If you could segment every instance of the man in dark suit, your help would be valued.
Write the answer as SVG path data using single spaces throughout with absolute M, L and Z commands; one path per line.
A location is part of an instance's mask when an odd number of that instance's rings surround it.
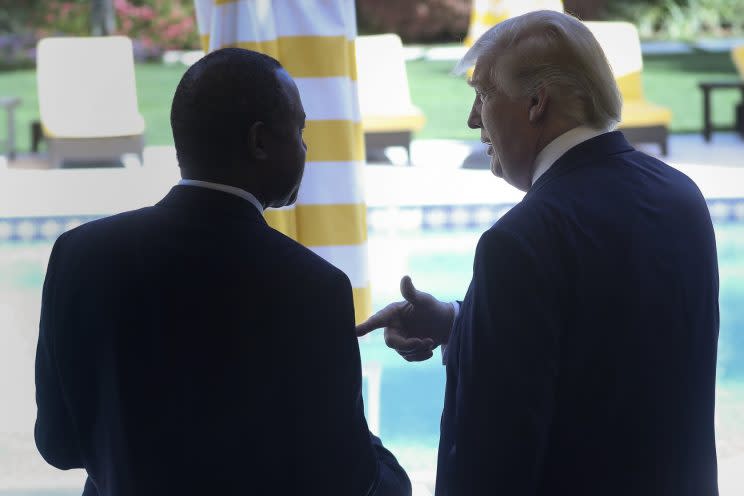
M 476 62 L 471 83 L 477 93 L 468 122 L 489 145 L 493 172 L 528 194 L 481 237 L 476 250 L 472 281 L 463 301 L 449 305 L 415 289 L 407 276 L 400 285 L 405 301 L 389 305 L 357 329 L 360 335 L 384 326 L 387 344 L 412 361 L 428 359 L 436 345 L 446 345 L 447 385 L 441 428 L 437 482 L 437 495 L 708 496 L 718 495 L 714 421 L 715 372 L 718 329 L 718 276 L 714 233 L 704 198 L 693 182 L 680 172 L 632 148 L 620 132 L 608 132 L 620 118 L 621 103 L 613 75 L 596 40 L 583 24 L 568 15 L 541 11 L 506 21 L 485 34 L 464 57 L 461 70 Z
M 241 49 L 223 49 L 208 55 L 185 72 L 173 99 L 171 122 L 183 179 L 158 205 L 92 222 L 61 235 L 53 248 L 44 286 L 36 369 L 38 414 L 35 432 L 37 447 L 48 463 L 62 469 L 83 468 L 89 473 L 84 495 L 125 495 L 251 494 L 260 495 L 408 495 L 411 483 L 395 459 L 368 430 L 362 407 L 360 357 L 355 335 L 352 290 L 346 275 L 307 249 L 266 225 L 262 209 L 294 203 L 302 175 L 306 150 L 302 137 L 305 115 L 296 85 L 277 61 L 265 55 Z

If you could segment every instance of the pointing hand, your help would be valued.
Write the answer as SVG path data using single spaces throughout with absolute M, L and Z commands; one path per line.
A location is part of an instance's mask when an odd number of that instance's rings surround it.
M 433 354 L 433 350 L 436 346 L 447 343 L 454 318 L 454 310 L 451 304 L 439 301 L 431 295 L 420 291 L 415 288 L 410 277 L 406 276 L 401 279 L 400 288 L 404 301 L 392 303 L 382 309 L 356 328 L 357 336 L 363 336 L 376 329 L 384 328 L 384 336 L 387 346 L 395 350 L 408 361 L 423 361 L 429 359 Z

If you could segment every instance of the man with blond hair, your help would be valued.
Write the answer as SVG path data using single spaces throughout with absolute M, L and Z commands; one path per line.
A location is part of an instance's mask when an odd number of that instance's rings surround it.
M 442 421 L 436 495 L 709 496 L 718 495 L 714 422 L 715 373 L 718 330 L 718 273 L 714 233 L 704 198 L 691 179 L 660 161 L 635 150 L 614 127 L 620 119 L 621 101 L 612 72 L 598 43 L 583 23 L 563 13 L 539 11 L 505 21 L 482 35 L 457 66 L 462 72 L 475 63 L 471 84 L 476 95 L 468 121 L 489 145 L 492 172 L 526 193 L 526 197 L 482 236 L 476 249 L 472 281 L 462 302 L 445 303 L 415 289 L 407 276 L 400 283 L 405 301 L 390 304 L 356 329 L 359 336 L 384 326 L 386 342 L 410 362 L 428 359 L 441 344 L 448 374 Z

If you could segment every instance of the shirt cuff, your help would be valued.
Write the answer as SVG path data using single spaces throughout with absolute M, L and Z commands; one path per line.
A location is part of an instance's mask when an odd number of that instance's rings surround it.
M 454 311 L 452 327 L 450 332 L 450 336 L 454 328 L 455 322 L 459 314 L 460 308 L 460 303 L 457 301 L 450 302 L 452 306 Z M 442 360 L 442 364 L 445 365 L 447 364 L 447 352 L 448 344 L 442 344 L 441 346 Z

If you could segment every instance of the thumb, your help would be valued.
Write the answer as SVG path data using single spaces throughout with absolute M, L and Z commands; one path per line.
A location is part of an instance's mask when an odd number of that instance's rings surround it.
M 401 279 L 400 288 L 401 293 L 405 300 L 412 304 L 417 304 L 420 292 L 415 288 L 412 281 L 410 277 L 406 275 Z

